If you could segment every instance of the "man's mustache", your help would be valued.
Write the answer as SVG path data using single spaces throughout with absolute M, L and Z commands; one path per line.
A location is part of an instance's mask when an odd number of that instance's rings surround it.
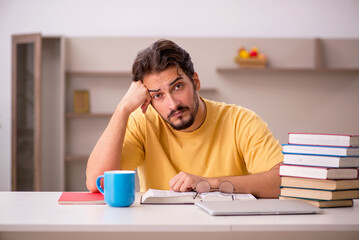
M 176 112 L 185 110 L 189 110 L 189 107 L 185 106 L 178 106 L 177 109 L 173 110 L 168 114 L 167 118 L 170 119 Z

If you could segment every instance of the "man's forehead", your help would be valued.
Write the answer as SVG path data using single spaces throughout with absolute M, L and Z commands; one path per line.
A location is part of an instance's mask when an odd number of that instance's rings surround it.
M 155 90 L 164 89 L 170 86 L 175 82 L 181 79 L 183 79 L 184 74 L 185 75 L 181 69 L 177 69 L 176 67 L 170 67 L 172 68 L 168 68 L 161 72 L 148 74 L 144 76 L 143 82 L 146 87 L 150 90 Z

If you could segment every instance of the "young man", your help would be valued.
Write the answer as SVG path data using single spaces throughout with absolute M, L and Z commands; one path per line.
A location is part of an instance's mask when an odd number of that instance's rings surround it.
M 171 41 L 162 39 L 156 42 L 138 54 L 133 65 L 133 82 L 116 109 L 107 127 L 94 148 L 88 161 L 87 172 L 87 186 L 90 191 L 96 192 L 96 178 L 105 171 L 119 169 L 133 170 L 137 168 L 142 193 L 150 188 L 157 189 L 170 189 L 176 191 L 190 191 L 195 189 L 197 183 L 202 180 L 208 181 L 211 188 L 217 188 L 222 182 L 227 181 L 232 183 L 236 192 L 245 193 L 251 193 L 258 197 L 277 197 L 279 193 L 280 178 L 278 174 L 279 165 L 282 161 L 281 147 L 265 124 L 254 112 L 238 106 L 215 102 L 201 98 L 198 94 L 200 87 L 200 80 L 193 67 L 190 56 L 187 52 Z

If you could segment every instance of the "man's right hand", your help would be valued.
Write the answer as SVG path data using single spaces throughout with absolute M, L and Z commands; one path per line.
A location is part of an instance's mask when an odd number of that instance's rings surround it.
M 119 104 L 119 106 L 122 110 L 123 111 L 127 111 L 128 114 L 130 114 L 134 111 L 139 107 L 141 106 L 142 112 L 145 113 L 147 109 L 147 108 L 151 101 L 151 97 L 149 93 L 147 88 L 145 86 L 141 81 L 132 82 L 127 92 Z

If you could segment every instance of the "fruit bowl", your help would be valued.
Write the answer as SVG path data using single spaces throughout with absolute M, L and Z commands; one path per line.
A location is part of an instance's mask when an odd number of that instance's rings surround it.
M 237 57 L 236 55 L 235 60 L 235 61 L 240 67 L 247 68 L 265 68 L 267 64 L 267 60 L 266 56 L 258 51 L 258 48 L 254 47 L 248 52 L 244 47 L 242 47 L 238 49 Z
M 261 58 L 257 57 L 255 58 L 244 58 L 246 59 L 240 58 L 236 59 L 236 61 L 240 67 L 247 68 L 265 68 L 267 64 L 267 59 L 265 58 Z

